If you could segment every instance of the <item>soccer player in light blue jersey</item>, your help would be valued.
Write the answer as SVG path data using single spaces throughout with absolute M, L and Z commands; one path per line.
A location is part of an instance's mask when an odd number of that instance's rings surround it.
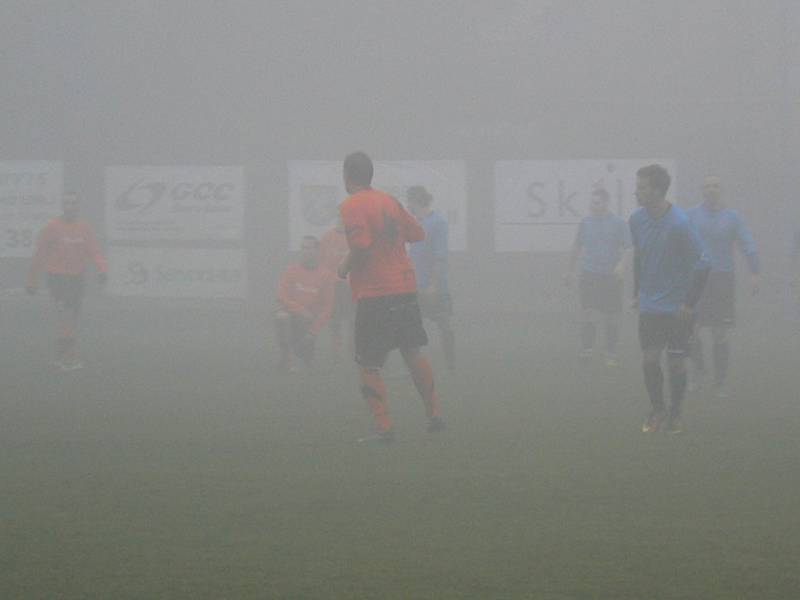
M 697 307 L 696 327 L 690 353 L 693 365 L 692 388 L 699 388 L 705 375 L 705 363 L 702 348 L 701 331 L 704 327 L 710 329 L 713 346 L 714 382 L 716 397 L 725 398 L 728 394 L 725 388 L 725 381 L 730 359 L 730 347 L 729 334 L 735 323 L 735 275 L 734 246 L 737 246 L 746 259 L 750 273 L 750 283 L 753 294 L 757 293 L 759 286 L 760 261 L 752 235 L 738 213 L 724 205 L 720 178 L 716 176 L 706 176 L 702 188 L 704 201 L 687 212 L 703 243 L 711 264 L 711 269 L 707 285 Z
M 682 431 L 680 416 L 687 383 L 686 362 L 692 332 L 695 306 L 701 296 L 707 280 L 710 266 L 699 238 L 684 211 L 665 200 L 671 179 L 665 168 L 654 164 L 637 170 L 636 195 L 640 206 L 629 219 L 634 251 L 634 280 L 635 304 L 639 310 L 639 337 L 643 355 L 643 369 L 646 388 L 651 402 L 651 412 L 642 427 L 643 432 L 658 432 L 666 421 L 667 433 L 678 433 Z M 664 378 L 661 366 L 661 357 L 666 348 L 671 400 L 669 409 L 665 407 L 663 390 Z
M 589 359 L 593 352 L 598 322 L 602 316 L 605 326 L 606 362 L 609 367 L 617 367 L 617 349 L 620 316 L 622 312 L 623 279 L 631 245 L 629 229 L 625 221 L 609 210 L 610 196 L 605 188 L 595 188 L 592 193 L 590 205 L 590 214 L 581 221 L 570 255 L 566 283 L 571 285 L 577 259 L 581 258 L 581 270 L 579 278 L 579 291 L 582 314 L 580 335 L 581 341 L 581 358 Z
M 417 219 L 425 231 L 425 239 L 409 245 L 409 255 L 414 264 L 419 293 L 419 301 L 423 317 L 432 320 L 439 330 L 448 371 L 455 369 L 455 338 L 451 324 L 452 302 L 448 285 L 448 244 L 449 228 L 447 220 L 441 213 L 431 208 L 433 197 L 423 186 L 412 186 L 407 191 L 407 201 L 409 210 Z

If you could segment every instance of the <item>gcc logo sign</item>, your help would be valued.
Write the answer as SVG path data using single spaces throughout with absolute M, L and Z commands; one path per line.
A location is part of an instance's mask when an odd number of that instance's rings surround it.
M 224 204 L 229 201 L 237 185 L 231 182 L 183 182 L 171 183 L 140 178 L 124 190 L 115 200 L 115 208 L 120 211 L 135 211 L 139 214 L 147 212 L 155 206 L 167 202 L 173 207 L 189 205 Z

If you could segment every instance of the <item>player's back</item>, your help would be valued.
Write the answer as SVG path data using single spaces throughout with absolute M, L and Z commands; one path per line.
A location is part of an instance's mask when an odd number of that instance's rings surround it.
M 364 261 L 351 271 L 350 278 L 353 295 L 356 300 L 363 298 L 412 293 L 417 291 L 413 265 L 406 252 L 405 243 L 424 239 L 424 230 L 396 199 L 384 192 L 370 188 L 359 191 L 349 197 L 340 207 L 349 246 L 366 250 Z

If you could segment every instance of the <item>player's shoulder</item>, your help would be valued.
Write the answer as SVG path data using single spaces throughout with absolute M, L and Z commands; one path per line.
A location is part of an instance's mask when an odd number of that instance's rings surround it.
M 647 216 L 645 207 L 637 207 L 629 217 L 629 223 L 632 225 L 639 225 Z
M 702 215 L 704 208 L 702 202 L 691 206 L 687 208 L 685 212 L 692 218 Z
M 690 219 L 688 211 L 684 209 L 676 203 L 673 203 L 670 208 L 670 217 L 673 223 L 678 224 L 688 224 Z

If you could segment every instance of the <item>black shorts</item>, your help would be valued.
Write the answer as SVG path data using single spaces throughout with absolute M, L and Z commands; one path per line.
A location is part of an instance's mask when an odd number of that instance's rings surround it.
M 446 292 L 442 293 L 437 292 L 432 294 L 420 293 L 418 299 L 423 317 L 434 321 L 451 316 L 453 311 L 452 306 L 452 300 L 450 294 Z
M 354 303 L 353 302 L 349 284 L 346 280 L 339 279 L 336 283 L 335 288 L 335 298 L 334 309 L 330 320 L 335 323 L 339 323 L 343 321 L 352 319 Z
M 623 308 L 623 282 L 612 273 L 594 273 L 583 270 L 579 279 L 580 306 L 585 310 L 597 310 L 606 314 L 612 314 L 621 313 Z
M 639 335 L 640 345 L 643 350 L 654 349 L 661 350 L 665 348 L 671 354 L 687 355 L 693 330 L 693 321 L 680 319 L 675 313 L 642 313 L 639 317 Z
M 429 342 L 422 323 L 421 311 L 416 294 L 404 294 L 362 299 L 357 303 L 355 321 L 355 344 L 356 362 L 363 367 L 378 368 L 383 366 L 389 351 L 396 349 L 402 350 L 421 347 Z
M 697 318 L 696 323 L 698 327 L 731 327 L 735 325 L 735 295 L 736 285 L 734 272 L 711 272 L 701 297 L 697 304 Z
M 77 314 L 81 308 L 84 296 L 85 280 L 83 275 L 74 275 L 47 273 L 46 283 L 52 298 L 59 304 L 65 308 Z

